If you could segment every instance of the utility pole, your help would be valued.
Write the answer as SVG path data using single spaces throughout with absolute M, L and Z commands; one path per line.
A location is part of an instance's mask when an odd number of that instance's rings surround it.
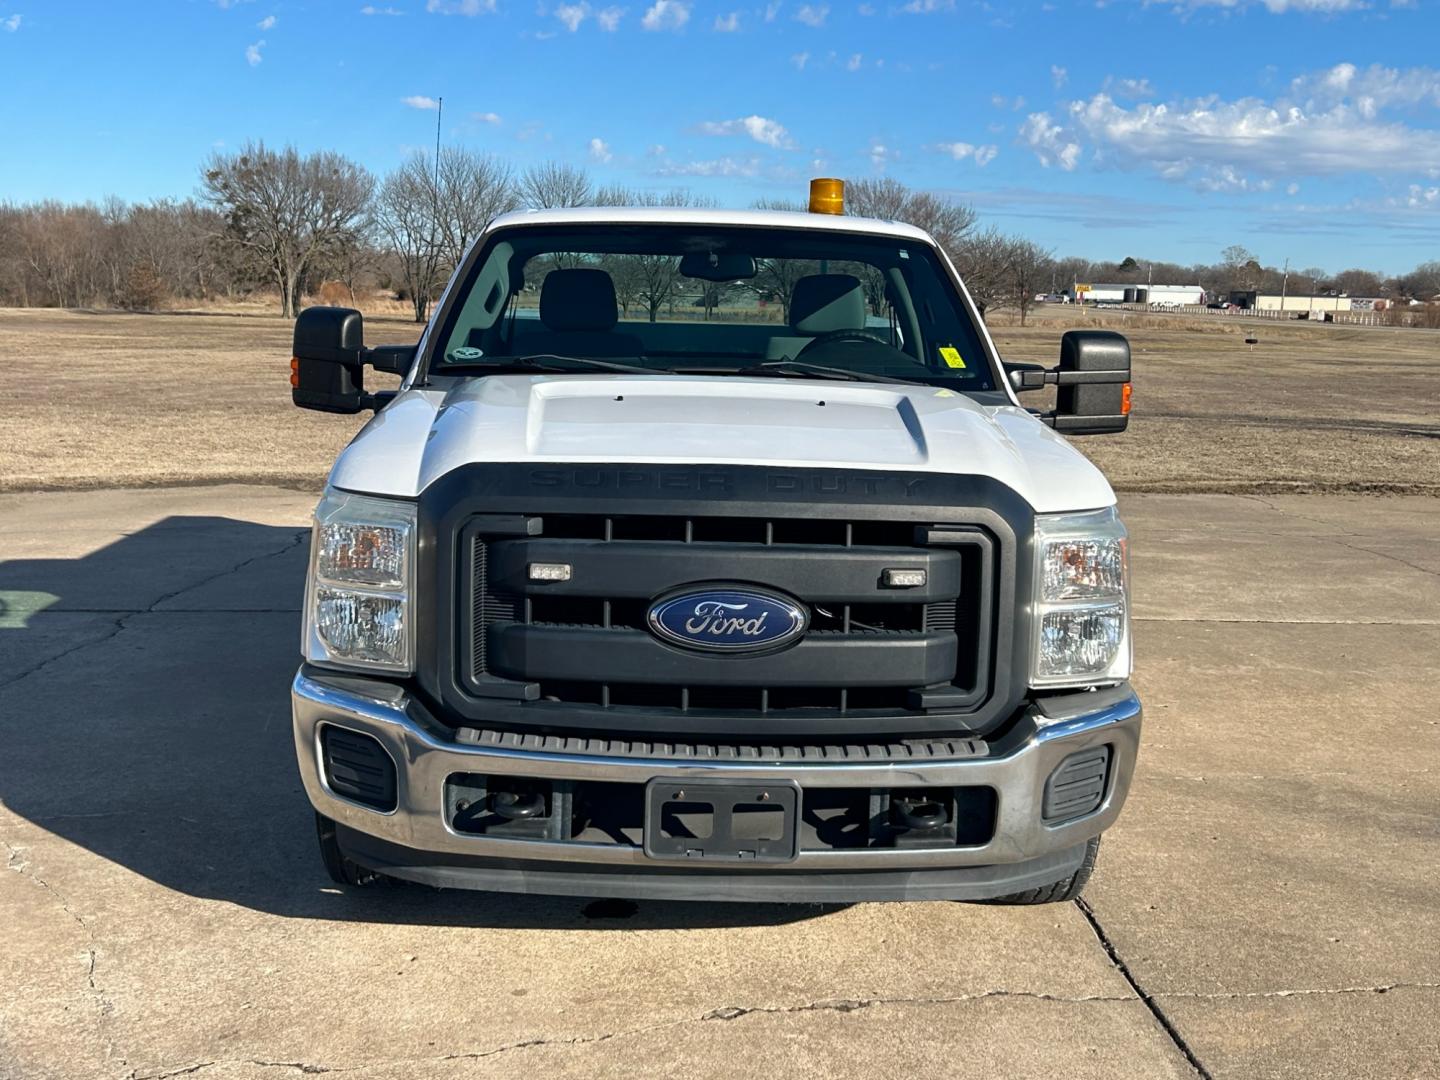
M 1288 256 L 1284 264 L 1284 270 L 1282 280 L 1282 290 L 1281 317 L 1284 318 L 1286 297 L 1288 289 Z

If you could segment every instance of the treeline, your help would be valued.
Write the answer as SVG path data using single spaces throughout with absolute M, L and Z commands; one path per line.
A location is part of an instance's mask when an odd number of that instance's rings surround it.
M 216 153 L 203 165 L 197 197 L 132 204 L 113 199 L 100 204 L 0 204 L 0 305 L 149 309 L 278 294 L 281 313 L 289 317 L 326 282 L 340 282 L 353 296 L 364 289 L 385 289 L 408 303 L 416 321 L 423 321 L 454 266 L 490 219 L 511 209 L 625 205 L 696 206 L 714 204 L 681 189 L 661 193 L 595 184 L 582 168 L 553 162 L 518 171 L 501 159 L 458 148 L 415 154 L 389 174 L 378 178 L 341 154 L 325 151 L 310 154 L 253 143 L 234 153 Z M 847 183 L 847 213 L 909 222 L 931 233 L 949 252 L 976 298 L 986 306 L 1018 309 L 1022 322 L 1037 294 L 1068 289 L 1075 282 L 1200 284 L 1213 293 L 1246 288 L 1429 300 L 1440 293 L 1440 262 L 1425 262 L 1410 274 L 1390 278 L 1365 270 L 1275 269 L 1240 246 L 1226 248 L 1217 264 L 1186 266 L 1131 257 L 1112 262 L 1060 257 L 1032 241 L 979 226 L 974 209 L 887 178 L 864 178 Z M 631 291 L 653 317 L 656 290 L 641 282 Z M 805 209 L 799 200 L 758 202 L 763 209 Z

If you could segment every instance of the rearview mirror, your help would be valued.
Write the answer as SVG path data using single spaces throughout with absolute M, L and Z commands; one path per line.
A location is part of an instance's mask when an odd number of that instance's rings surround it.
M 1039 414 L 1041 420 L 1058 431 L 1071 435 L 1116 433 L 1126 431 L 1131 405 L 1131 362 L 1128 342 L 1122 335 L 1109 331 L 1069 331 L 1062 336 L 1060 364 L 1054 369 L 1046 369 L 1040 365 L 1027 363 L 1005 363 L 1006 378 L 1017 392 L 1041 389 L 1047 385 L 1057 385 L 1056 409 L 1051 413 Z
M 306 308 L 297 318 L 294 329 L 291 382 L 293 403 L 299 407 L 337 413 L 357 413 L 364 409 L 381 407 L 393 394 L 366 394 L 363 383 L 363 368 L 367 363 L 378 370 L 405 375 L 416 357 L 416 346 L 386 346 L 366 350 L 363 344 L 363 318 L 359 310 L 321 306 Z
M 747 254 L 732 252 L 688 252 L 680 259 L 679 272 L 684 277 L 719 283 L 754 278 L 757 274 L 757 268 L 753 257 Z

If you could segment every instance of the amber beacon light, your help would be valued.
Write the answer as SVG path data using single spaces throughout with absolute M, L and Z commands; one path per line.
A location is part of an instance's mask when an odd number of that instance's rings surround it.
M 836 178 L 814 178 L 810 183 L 809 212 L 840 215 L 844 213 L 844 181 Z

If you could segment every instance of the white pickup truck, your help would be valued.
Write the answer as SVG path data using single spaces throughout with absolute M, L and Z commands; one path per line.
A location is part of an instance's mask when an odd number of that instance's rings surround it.
M 417 346 L 365 348 L 358 311 L 310 307 L 296 321 L 291 381 L 297 406 L 375 415 L 336 461 L 315 515 L 299 671 L 292 686 L 295 745 L 329 873 L 350 886 L 392 877 L 445 887 L 627 898 L 790 901 L 941 898 L 1036 903 L 1078 896 L 1125 797 L 1136 757 L 1142 709 L 1132 689 L 1126 535 L 1107 479 L 1061 436 L 1123 431 L 1129 410 L 1130 353 L 1123 337 L 1105 332 L 1066 333 L 1056 369 L 1003 363 L 951 262 L 926 233 L 902 224 L 830 214 L 669 209 L 523 211 L 496 219 L 457 268 Z M 403 375 L 398 392 L 366 393 L 364 366 Z M 1056 386 L 1052 412 L 1025 409 L 1016 392 Z

